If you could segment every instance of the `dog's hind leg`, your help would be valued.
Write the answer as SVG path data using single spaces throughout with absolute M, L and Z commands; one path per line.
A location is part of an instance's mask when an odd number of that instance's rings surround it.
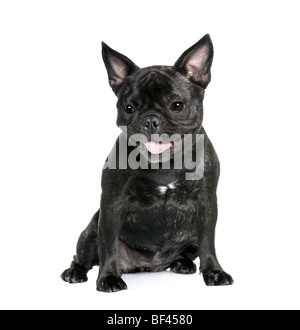
M 93 217 L 91 221 L 85 230 L 81 234 L 78 241 L 77 246 L 77 253 L 74 258 L 69 268 L 64 271 L 61 275 L 62 280 L 71 283 L 80 283 L 88 281 L 87 272 L 95 265 L 99 265 L 98 250 L 98 238 L 97 233 L 99 214 L 99 209 Z
M 198 255 L 198 247 L 194 244 L 190 244 L 192 245 L 187 246 L 173 262 L 169 265 L 170 270 L 176 273 L 185 274 L 192 274 L 196 272 L 196 266 L 194 262 L 193 261 Z

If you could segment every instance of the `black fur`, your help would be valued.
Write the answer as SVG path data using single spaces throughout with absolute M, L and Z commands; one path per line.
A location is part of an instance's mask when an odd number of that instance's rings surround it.
M 210 70 L 213 56 L 213 48 L 210 38 L 207 34 L 200 41 L 183 53 L 174 66 L 157 66 L 140 69 L 128 58 L 103 44 L 103 58 L 108 72 L 109 82 L 118 98 L 118 113 L 117 126 L 127 126 L 128 136 L 140 132 L 150 140 L 152 134 L 178 134 L 182 137 L 186 134 L 204 134 L 204 176 L 198 180 L 186 180 L 185 173 L 193 171 L 186 168 L 174 170 L 174 160 L 171 155 L 171 170 L 163 169 L 160 162 L 157 169 L 122 169 L 128 161 L 120 156 L 119 150 L 122 139 L 126 139 L 125 134 L 121 134 L 113 149 L 117 153 L 116 169 L 104 168 L 102 176 L 102 194 L 100 207 L 78 240 L 77 253 L 70 267 L 60 276 L 68 283 L 78 283 L 87 281 L 87 272 L 95 265 L 99 265 L 99 276 L 97 282 L 97 290 L 108 292 L 117 291 L 128 288 L 121 278 L 122 273 L 160 271 L 170 269 L 175 272 L 189 274 L 197 271 L 193 259 L 200 257 L 200 270 L 207 285 L 226 285 L 234 283 L 231 276 L 223 271 L 217 259 L 214 244 L 215 229 L 217 218 L 217 199 L 216 192 L 219 176 L 219 161 L 215 151 L 202 125 L 204 91 L 211 78 Z M 181 101 L 184 106 L 182 111 L 171 111 L 172 103 Z M 123 110 L 128 104 L 136 110 L 131 114 Z M 137 146 L 128 146 L 128 155 Z M 195 154 L 196 143 L 191 151 Z

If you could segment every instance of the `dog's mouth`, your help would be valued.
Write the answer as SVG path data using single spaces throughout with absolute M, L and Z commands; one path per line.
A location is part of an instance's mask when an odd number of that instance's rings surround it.
M 145 145 L 145 146 L 149 153 L 150 152 L 152 154 L 160 154 L 169 149 L 174 149 L 174 143 L 172 142 L 164 143 L 160 141 L 160 142 L 153 141 L 149 141 L 143 144 Z
M 183 145 L 184 136 L 178 134 L 177 138 L 172 135 L 172 139 L 167 136 L 158 136 L 154 135 L 148 138 L 143 135 L 136 134 L 129 137 L 129 141 L 130 145 L 140 148 L 145 155 L 145 151 L 149 155 L 165 155 L 170 154 L 170 156 L 176 153 L 182 149 Z

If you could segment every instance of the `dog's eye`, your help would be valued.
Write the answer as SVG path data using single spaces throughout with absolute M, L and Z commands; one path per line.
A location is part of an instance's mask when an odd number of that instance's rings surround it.
M 182 102 L 174 102 L 171 107 L 170 109 L 175 112 L 179 112 L 183 110 L 184 108 L 184 103 Z
M 135 109 L 132 105 L 128 104 L 126 105 L 125 106 L 125 111 L 130 114 L 131 114 L 135 112 Z

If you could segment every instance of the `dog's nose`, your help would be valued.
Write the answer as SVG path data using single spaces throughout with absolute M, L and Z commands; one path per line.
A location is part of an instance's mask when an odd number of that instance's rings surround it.
M 160 127 L 161 123 L 161 121 L 158 117 L 154 116 L 150 116 L 143 119 L 143 124 L 144 128 L 148 131 L 158 131 Z

